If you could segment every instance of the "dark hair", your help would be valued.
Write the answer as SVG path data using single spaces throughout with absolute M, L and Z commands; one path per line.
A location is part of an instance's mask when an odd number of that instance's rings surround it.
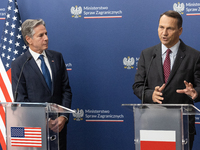
M 166 16 L 174 18 L 178 20 L 178 24 L 177 22 L 178 28 L 182 27 L 183 20 L 181 16 L 178 12 L 172 10 L 168 10 L 170 11 L 167 11 L 160 15 L 159 22 L 160 20 L 160 19 L 163 15 L 167 15 Z

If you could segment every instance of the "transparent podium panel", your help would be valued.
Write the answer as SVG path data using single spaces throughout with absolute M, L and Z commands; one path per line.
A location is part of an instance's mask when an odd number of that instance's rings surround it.
M 134 119 L 134 134 L 135 150 L 153 150 L 151 149 L 157 150 L 165 148 L 165 149 L 176 150 L 189 150 L 189 117 L 195 117 L 195 115 L 199 115 L 200 111 L 196 107 L 192 105 L 171 105 L 173 104 L 168 105 L 164 104 L 160 105 L 156 104 L 123 104 L 121 105 L 133 111 Z
M 67 113 L 74 113 L 74 111 L 72 110 L 56 104 L 48 103 L 0 103 L 1 106 L 4 107 L 5 111 L 6 125 L 6 131 L 7 139 L 6 137 L 7 150 L 59 150 L 59 129 L 57 126 L 53 126 L 57 120 L 58 117 Z

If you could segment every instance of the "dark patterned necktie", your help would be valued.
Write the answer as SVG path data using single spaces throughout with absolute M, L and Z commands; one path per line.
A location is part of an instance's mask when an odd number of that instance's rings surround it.
M 169 49 L 167 49 L 167 52 L 165 60 L 163 66 L 164 73 L 165 83 L 166 83 L 169 77 L 170 73 L 170 56 L 169 56 L 171 52 L 171 50 Z
M 51 88 L 52 84 L 50 74 L 48 69 L 44 61 L 43 55 L 41 55 L 38 57 L 41 61 L 41 69 L 46 82 L 51 92 Z

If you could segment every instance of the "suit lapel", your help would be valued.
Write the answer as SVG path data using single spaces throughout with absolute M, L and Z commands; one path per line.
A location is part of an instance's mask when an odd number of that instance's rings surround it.
M 54 87 L 55 81 L 54 83 L 55 79 L 55 72 L 56 70 L 54 58 L 52 53 L 51 55 L 51 52 L 47 50 L 46 49 L 46 54 L 48 58 L 49 63 L 51 68 L 52 76 L 52 91 L 51 89 L 53 95 Z
M 167 83 L 165 84 L 168 85 L 169 83 L 173 78 L 177 71 L 185 56 L 186 55 L 184 51 L 185 51 L 185 44 L 180 40 L 181 41 L 178 52 L 177 51 L 177 55 L 172 69 Z M 161 79 L 163 82 L 164 84 L 164 77 L 162 61 L 161 47 L 161 43 L 157 45 L 155 49 L 156 58 L 155 58 L 158 70 L 159 75 Z
M 30 67 L 33 68 L 31 69 L 35 71 L 38 76 L 38 77 L 41 82 L 46 88 L 46 90 L 47 88 L 50 93 L 50 91 L 47 85 L 43 75 L 38 66 L 33 58 L 29 61 Z M 27 58 L 31 56 L 30 52 L 28 51 L 26 52 Z
M 163 82 L 164 82 L 163 69 L 162 63 L 161 50 L 161 44 L 158 44 L 156 47 L 155 51 L 156 57 L 155 59 L 158 71 L 160 78 L 162 81 Z
M 177 71 L 183 60 L 185 56 L 186 55 L 184 51 L 185 51 L 185 47 L 183 42 L 181 41 L 178 52 L 177 51 L 177 55 L 172 69 L 168 80 L 167 84 L 172 80 Z

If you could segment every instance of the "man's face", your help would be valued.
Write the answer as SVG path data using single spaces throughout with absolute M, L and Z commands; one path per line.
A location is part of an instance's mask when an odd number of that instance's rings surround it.
M 34 28 L 34 34 L 32 38 L 31 38 L 27 36 L 26 35 L 26 39 L 29 44 L 30 49 L 34 51 L 34 52 L 41 53 L 48 48 L 48 40 L 47 31 L 44 25 L 38 25 L 38 26 Z
M 163 44 L 168 48 L 170 48 L 176 44 L 179 40 L 179 36 L 181 35 L 182 31 L 182 27 L 178 28 L 178 23 L 177 25 L 178 20 L 174 18 L 166 16 L 167 15 L 163 15 L 160 19 L 158 29 L 158 34 L 159 38 L 162 43 Z

